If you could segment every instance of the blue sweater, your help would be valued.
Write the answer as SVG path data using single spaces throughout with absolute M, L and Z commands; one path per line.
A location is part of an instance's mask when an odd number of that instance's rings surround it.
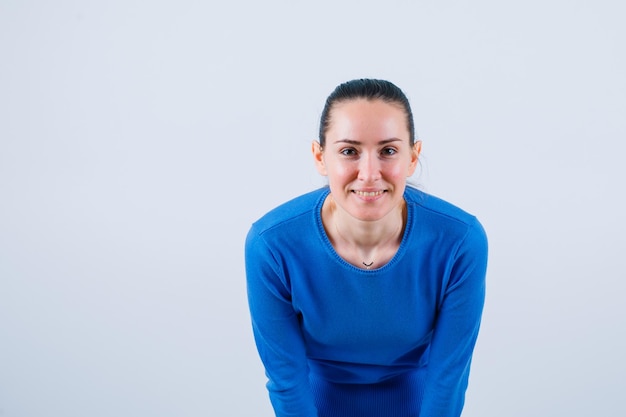
M 246 268 L 249 304 L 256 344 L 268 378 L 267 388 L 277 417 L 402 417 L 406 416 L 441 417 L 460 416 L 467 386 L 471 359 L 477 336 L 484 302 L 487 258 L 487 239 L 482 227 L 475 217 L 442 200 L 412 188 L 406 188 L 407 222 L 399 250 L 390 262 L 378 269 L 362 270 L 344 261 L 334 250 L 324 230 L 321 218 L 321 207 L 330 190 L 323 188 L 301 196 L 274 209 L 252 225 L 246 240 Z

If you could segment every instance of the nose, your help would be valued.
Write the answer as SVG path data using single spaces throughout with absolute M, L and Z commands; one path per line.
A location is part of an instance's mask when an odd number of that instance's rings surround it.
M 361 158 L 359 162 L 359 166 L 358 179 L 366 183 L 372 183 L 381 178 L 381 168 L 379 159 L 377 154 L 369 153 L 364 153 Z

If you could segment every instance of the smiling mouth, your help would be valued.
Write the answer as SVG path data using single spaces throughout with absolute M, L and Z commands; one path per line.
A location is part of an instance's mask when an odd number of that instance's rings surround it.
M 367 192 L 365 191 L 353 190 L 354 193 L 359 196 L 364 197 L 374 197 L 382 195 L 385 191 L 386 190 L 378 191 Z

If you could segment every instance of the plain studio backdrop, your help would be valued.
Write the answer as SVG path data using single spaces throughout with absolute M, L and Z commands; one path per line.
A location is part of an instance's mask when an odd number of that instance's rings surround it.
M 339 82 L 362 77 L 387 78 L 401 87 L 411 99 L 423 151 L 421 167 L 411 182 L 478 215 L 490 237 L 488 292 L 482 330 L 477 343 L 464 417 L 625 416 L 626 332 L 626 221 L 624 152 L 626 136 L 626 7 L 622 1 L 332 1 L 55 1 L 1 0 L 0 5 L 0 417 L 199 416 L 272 416 L 263 373 L 252 338 L 245 289 L 243 243 L 250 223 L 279 203 L 325 184 L 314 168 L 310 153 L 324 99 Z

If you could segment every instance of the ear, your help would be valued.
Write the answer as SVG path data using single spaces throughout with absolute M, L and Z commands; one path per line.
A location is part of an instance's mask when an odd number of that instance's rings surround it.
M 420 141 L 416 141 L 413 146 L 411 150 L 411 158 L 407 177 L 409 177 L 413 175 L 416 169 L 419 160 L 419 156 L 421 152 L 422 142 Z
M 314 140 L 311 147 L 314 160 L 317 170 L 321 176 L 327 176 L 326 166 L 325 166 L 323 150 L 319 142 Z

